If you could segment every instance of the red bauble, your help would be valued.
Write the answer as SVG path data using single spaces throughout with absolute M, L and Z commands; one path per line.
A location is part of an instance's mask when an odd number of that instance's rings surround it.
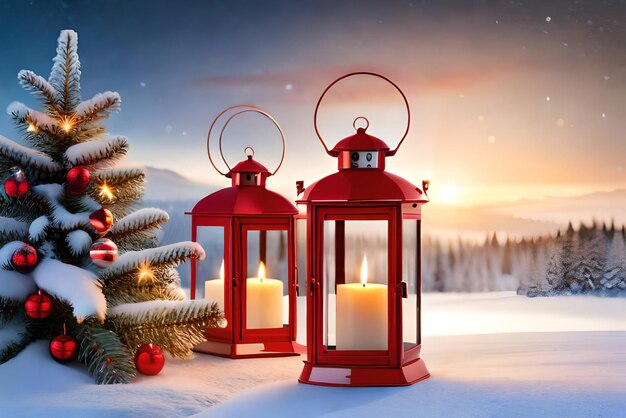
M 23 171 L 18 167 L 12 167 L 9 172 L 9 176 L 6 180 L 4 184 L 5 193 L 10 197 L 17 198 L 22 197 L 29 191 L 29 186 L 25 175 Z
M 138 348 L 134 358 L 135 366 L 140 373 L 147 375 L 156 375 L 163 369 L 165 362 L 165 357 L 160 347 L 155 344 L 144 344 Z
M 28 273 L 33 270 L 36 264 L 38 259 L 36 250 L 31 246 L 27 244 L 24 244 L 16 250 L 13 254 L 11 258 L 11 264 L 13 268 L 17 271 L 21 273 Z
M 37 294 L 30 295 L 25 302 L 25 309 L 26 315 L 30 318 L 35 320 L 39 320 L 47 318 L 51 314 L 53 306 L 52 300 L 49 296 L 44 294 L 40 292 Z
M 100 234 L 104 234 L 112 227 L 113 223 L 113 218 L 111 212 L 106 208 L 102 208 L 90 214 L 89 219 L 90 223 L 95 230 Z
M 49 348 L 50 353 L 53 358 L 57 361 L 61 363 L 67 363 L 72 361 L 77 357 L 79 345 L 76 339 L 66 334 L 61 334 L 53 339 L 50 343 Z
M 90 256 L 93 262 L 97 267 L 102 268 L 108 268 L 117 260 L 118 256 L 118 248 L 116 244 L 111 240 L 106 238 L 101 238 L 94 242 L 90 248 Z
M 79 195 L 83 193 L 86 189 L 89 183 L 90 179 L 90 172 L 85 168 L 80 166 L 76 166 L 69 170 L 66 177 L 65 187 L 66 191 L 69 195 Z

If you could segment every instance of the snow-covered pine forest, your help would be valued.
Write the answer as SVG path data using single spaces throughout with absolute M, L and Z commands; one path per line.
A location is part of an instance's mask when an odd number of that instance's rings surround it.
M 422 240 L 422 278 L 424 292 L 474 292 L 511 290 L 531 296 L 586 293 L 613 294 L 626 293 L 626 263 L 625 228 L 595 222 L 591 225 L 580 224 L 576 229 L 571 222 L 564 231 L 555 231 L 555 235 L 520 239 L 500 239 L 494 234 L 487 235 L 483 243 L 479 244 L 459 239 L 455 242 L 444 242 L 427 234 Z M 144 203 L 149 206 L 165 207 L 172 218 L 164 227 L 162 245 L 187 240 L 190 236 L 190 221 L 183 213 L 193 207 L 195 201 L 154 201 Z M 189 271 L 181 271 L 183 285 L 189 286 Z M 188 270 L 189 266 L 184 265 L 178 268 Z

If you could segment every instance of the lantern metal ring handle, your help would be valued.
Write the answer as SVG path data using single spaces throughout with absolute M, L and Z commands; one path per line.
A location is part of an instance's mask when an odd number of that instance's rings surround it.
M 282 150 L 280 162 L 276 168 L 270 175 L 274 175 L 279 169 L 281 167 L 284 160 L 286 149 L 286 143 L 283 131 L 277 121 L 270 115 L 256 106 L 244 104 L 240 104 L 229 107 L 221 112 L 213 121 L 209 129 L 207 140 L 207 151 L 209 160 L 218 173 L 225 176 L 227 173 L 222 172 L 215 163 L 211 155 L 210 146 L 211 134 L 217 122 L 227 113 L 234 109 L 242 109 L 230 116 L 221 129 L 218 142 L 219 145 L 220 155 L 229 172 L 231 168 L 227 162 L 223 153 L 222 142 L 224 132 L 229 123 L 238 115 L 249 112 L 254 112 L 262 115 L 269 119 L 273 123 L 280 133 L 282 145 Z M 248 150 L 252 151 L 250 156 L 254 156 L 254 149 L 249 146 L 244 149 L 244 153 L 248 156 Z
M 411 115 L 410 112 L 410 107 L 407 98 L 401 89 L 393 82 L 388 78 L 380 74 L 372 72 L 354 72 L 346 74 L 338 78 L 326 87 L 319 99 L 316 106 L 314 114 L 314 125 L 315 131 L 327 154 L 333 156 L 323 139 L 318 129 L 317 120 L 318 111 L 322 101 L 327 92 L 336 84 L 340 81 L 346 78 L 359 75 L 368 75 L 380 78 L 386 81 L 394 87 L 401 95 L 406 107 L 407 113 L 407 127 L 396 148 L 386 153 L 386 155 L 391 156 L 395 155 L 395 154 L 405 139 L 409 132 Z M 355 119 L 352 126 L 356 126 L 356 120 L 362 118 L 367 119 L 361 116 Z M 369 128 L 369 120 L 367 125 Z
M 366 126 L 362 129 L 367 130 L 369 127 L 370 123 L 368 119 L 366 117 L 362 116 L 359 116 L 354 119 L 353 124 L 354 129 L 356 130 L 358 129 L 356 125 L 357 121 L 359 120 L 363 120 L 366 122 Z

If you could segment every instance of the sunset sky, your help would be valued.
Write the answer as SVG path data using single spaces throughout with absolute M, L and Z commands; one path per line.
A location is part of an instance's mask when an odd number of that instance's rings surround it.
M 356 70 L 381 72 L 392 79 L 405 91 L 411 104 L 412 122 L 409 136 L 397 156 L 387 163 L 390 170 L 420 184 L 422 179 L 432 180 L 432 199 L 444 204 L 471 205 L 545 196 L 572 195 L 626 187 L 626 1 L 341 1 L 151 1 L 65 2 L 36 0 L 0 2 L 0 108 L 15 100 L 36 104 L 17 84 L 16 73 L 25 67 L 47 77 L 59 31 L 68 27 L 78 31 L 84 99 L 107 89 L 122 94 L 122 112 L 106 122 L 111 133 L 128 136 L 131 146 L 130 161 L 176 171 L 196 181 L 225 184 L 209 165 L 205 151 L 206 134 L 211 121 L 224 107 L 243 102 L 256 104 L 270 112 L 282 124 L 288 143 L 286 162 L 270 185 L 292 196 L 295 179 L 308 184 L 335 170 L 336 162 L 325 154 L 315 135 L 312 121 L 315 104 L 326 85 L 344 73 Z M 401 99 L 393 89 L 370 78 L 359 78 L 331 90 L 320 115 L 320 128 L 330 145 L 353 132 L 353 118 L 364 113 L 372 121 L 369 131 L 394 147 L 407 122 Z M 252 144 L 260 161 L 271 167 L 279 154 L 277 138 L 268 123 L 247 114 L 226 131 L 227 155 L 232 163 L 243 157 L 242 147 Z M 18 138 L 7 116 L 0 118 L 0 134 Z

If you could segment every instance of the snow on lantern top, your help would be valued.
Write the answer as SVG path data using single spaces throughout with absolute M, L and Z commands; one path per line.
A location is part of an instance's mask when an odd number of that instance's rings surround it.
M 300 183 L 298 192 L 305 191 L 302 199 L 297 203 L 304 203 L 312 201 L 374 201 L 378 200 L 395 201 L 414 204 L 422 204 L 429 201 L 426 192 L 428 183 L 425 181 L 421 189 L 403 178 L 385 171 L 385 163 L 386 157 L 394 156 L 408 134 L 410 123 L 410 110 L 407 98 L 397 85 L 387 78 L 379 74 L 367 72 L 358 72 L 345 75 L 337 79 L 326 88 L 319 99 L 315 110 L 314 119 L 315 131 L 327 154 L 338 159 L 338 172 L 323 178 L 305 189 Z M 381 78 L 393 85 L 403 98 L 407 112 L 407 126 L 404 134 L 395 149 L 391 150 L 385 141 L 366 133 L 369 126 L 369 120 L 363 116 L 358 116 L 353 123 L 356 133 L 341 140 L 330 151 L 317 128 L 317 116 L 321 102 L 328 90 L 341 80 L 356 75 L 369 75 Z M 356 127 L 360 119 L 364 122 L 366 126 Z
M 256 107 L 248 105 L 237 105 L 228 108 L 218 115 L 211 125 L 207 139 L 207 150 L 210 162 L 219 174 L 232 179 L 232 186 L 217 191 L 200 200 L 192 210 L 191 215 L 279 215 L 294 214 L 298 211 L 291 202 L 282 196 L 266 188 L 266 179 L 275 174 L 281 166 L 285 155 L 285 140 L 282 130 L 274 118 L 264 111 Z M 222 141 L 224 131 L 230 122 L 237 116 L 248 112 L 252 112 L 260 114 L 268 118 L 278 130 L 282 141 L 282 152 L 281 159 L 276 169 L 272 173 L 262 164 L 254 159 L 254 149 L 249 146 L 244 149 L 247 158 L 230 167 L 223 154 Z M 219 149 L 222 160 L 228 169 L 227 173 L 223 172 L 216 166 L 211 155 L 210 146 L 211 133 L 218 120 L 232 110 L 237 110 L 224 123 L 219 136 Z

